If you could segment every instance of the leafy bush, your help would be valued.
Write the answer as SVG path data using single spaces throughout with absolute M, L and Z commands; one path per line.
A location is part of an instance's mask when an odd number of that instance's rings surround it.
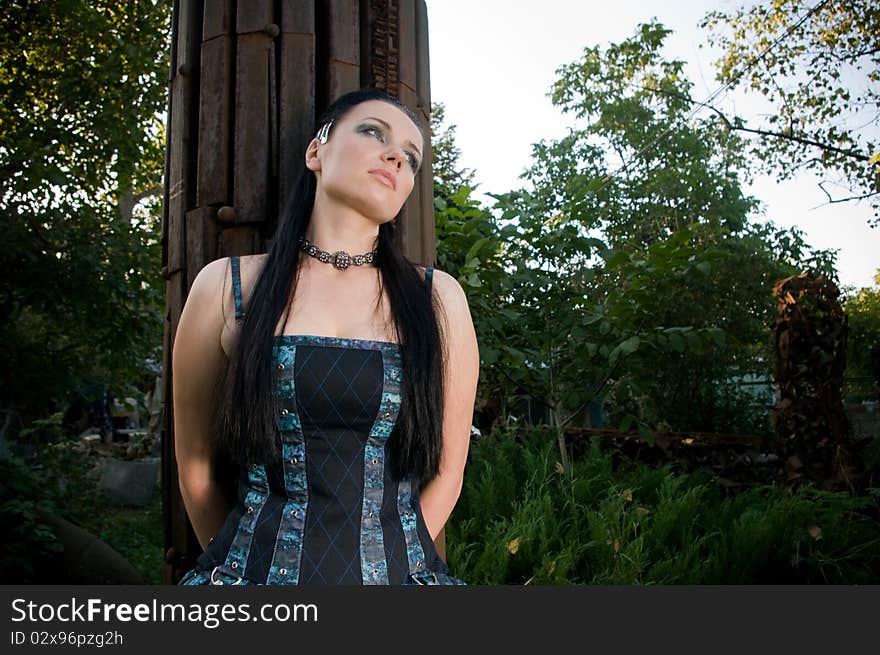
M 41 481 L 30 467 L 20 458 L 7 456 L 0 459 L 0 531 L 3 535 L 4 543 L 0 553 L 0 567 L 3 583 L 26 583 L 32 580 L 37 566 L 43 561 L 62 549 L 51 528 L 40 520 L 38 508 L 45 506 Z
M 570 477 L 558 472 L 554 437 L 548 429 L 535 429 L 526 434 L 507 431 L 494 433 L 473 444 L 461 496 L 447 528 L 448 560 L 453 571 L 471 584 L 793 584 L 797 583 L 876 584 L 880 579 L 880 526 L 875 499 L 819 490 L 806 486 L 793 493 L 781 487 L 762 485 L 729 497 L 708 473 L 673 474 L 669 467 L 654 468 L 641 464 L 616 466 L 595 439 L 586 455 L 573 463 Z
M 848 334 L 847 373 L 849 390 L 852 395 L 858 397 L 869 397 L 880 392 L 880 287 L 880 271 L 874 278 L 875 288 L 863 288 L 851 293 L 845 302 L 844 308 L 848 321 Z

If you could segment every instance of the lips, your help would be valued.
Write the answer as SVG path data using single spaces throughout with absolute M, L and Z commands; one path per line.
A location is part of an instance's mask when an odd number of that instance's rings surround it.
M 396 180 L 394 175 L 389 172 L 385 170 L 377 169 L 367 171 L 378 178 L 394 190 L 396 190 Z

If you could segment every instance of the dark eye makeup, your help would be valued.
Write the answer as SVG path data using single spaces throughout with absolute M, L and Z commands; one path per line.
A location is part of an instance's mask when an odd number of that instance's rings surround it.
M 383 143 L 387 142 L 384 130 L 380 127 L 372 124 L 364 123 L 358 127 L 358 132 L 366 134 L 372 134 Z M 418 171 L 420 163 L 418 157 L 410 151 L 406 151 L 405 150 L 408 162 L 414 173 Z

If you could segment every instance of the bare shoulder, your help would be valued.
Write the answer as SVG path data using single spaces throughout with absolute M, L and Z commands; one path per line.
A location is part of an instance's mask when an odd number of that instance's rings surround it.
M 458 296 L 465 297 L 464 291 L 456 278 L 442 270 L 435 268 L 433 270 L 432 286 L 438 291 L 442 298 L 453 296 Z
M 243 294 L 246 297 L 250 295 L 250 291 L 259 276 L 267 256 L 266 254 L 248 255 L 238 256 L 239 264 L 239 273 Z M 219 270 L 217 271 L 222 281 L 225 277 L 225 286 L 227 293 L 232 281 L 231 274 L 231 257 L 224 257 L 210 263 L 207 267 L 217 264 Z
M 188 299 L 205 301 L 211 298 L 215 299 L 219 297 L 229 266 L 229 258 L 226 257 L 214 260 L 205 265 L 197 274 L 189 291 Z
M 210 357 L 219 352 L 221 336 L 224 325 L 223 305 L 221 296 L 228 263 L 228 257 L 208 262 L 197 274 L 189 290 L 176 330 L 173 349 L 174 365 L 178 373 L 183 373 L 185 379 L 194 380 L 192 372 L 197 356 Z
M 442 270 L 434 268 L 432 286 L 448 319 L 453 322 L 459 324 L 466 319 L 467 324 L 471 324 L 471 317 L 467 297 L 463 288 L 456 278 Z
M 479 373 L 479 347 L 466 293 L 457 279 L 444 271 L 435 269 L 432 286 L 433 292 L 441 307 L 438 323 L 451 370 L 456 372 L 449 388 L 452 396 L 458 398 L 454 403 L 463 403 L 462 407 L 467 406 L 471 410 L 463 409 L 459 411 L 463 415 L 471 416 L 476 383 Z M 459 410 L 453 407 L 453 414 L 458 414 Z M 467 430 L 462 428 L 467 435 Z

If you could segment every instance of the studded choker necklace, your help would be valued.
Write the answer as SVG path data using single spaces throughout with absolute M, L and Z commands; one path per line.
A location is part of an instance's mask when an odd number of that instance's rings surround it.
M 361 255 L 351 255 L 345 251 L 338 251 L 332 254 L 326 251 L 320 249 L 313 243 L 303 237 L 300 241 L 302 251 L 323 263 L 329 263 L 339 270 L 344 270 L 348 268 L 352 265 L 357 266 L 368 264 L 373 264 L 378 252 L 377 249 Z

